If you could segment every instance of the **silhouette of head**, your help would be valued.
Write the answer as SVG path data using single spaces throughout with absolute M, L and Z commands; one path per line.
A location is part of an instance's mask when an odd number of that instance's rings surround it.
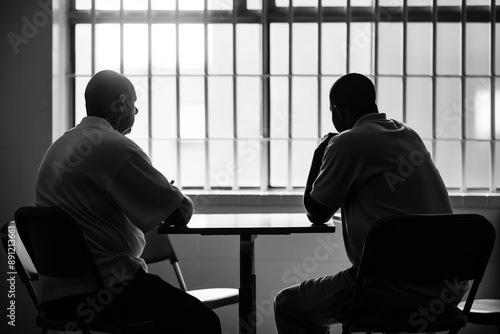
M 135 90 L 130 80 L 121 74 L 110 70 L 104 70 L 97 73 L 92 77 L 87 86 L 85 92 L 85 96 L 87 115 L 104 118 L 111 124 L 114 129 L 123 134 L 131 133 L 131 129 L 135 121 L 135 116 L 138 111 L 135 106 L 135 102 L 137 98 Z
M 340 132 L 352 128 L 359 118 L 369 113 L 377 113 L 378 111 L 375 101 L 376 97 L 375 87 L 370 79 L 363 75 L 356 73 L 351 73 L 341 77 L 335 82 L 330 91 L 329 97 L 330 101 L 330 109 L 332 113 L 332 120 L 336 128 Z

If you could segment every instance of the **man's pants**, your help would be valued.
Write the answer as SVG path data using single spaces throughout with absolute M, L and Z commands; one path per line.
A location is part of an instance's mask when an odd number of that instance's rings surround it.
M 330 326 L 337 323 L 344 323 L 347 319 L 354 296 L 355 278 L 357 272 L 356 268 L 350 268 L 335 275 L 307 280 L 298 285 L 286 288 L 278 293 L 275 299 L 275 320 L 277 328 L 279 334 L 328 334 Z M 467 282 L 446 281 L 439 284 L 418 287 L 370 282 L 363 286 L 363 297 L 360 301 L 360 310 L 367 310 L 372 314 L 387 314 L 408 317 L 410 325 L 414 322 L 416 326 L 424 326 L 425 322 L 431 320 L 440 313 L 453 308 L 460 302 L 467 288 Z
M 221 334 L 220 320 L 214 312 L 197 299 L 186 293 L 172 286 L 155 275 L 145 273 L 141 268 L 136 275 L 132 280 L 119 283 L 124 286 L 122 291 L 111 296 L 119 312 L 125 320 L 153 320 L 155 324 L 148 328 L 148 333 L 183 333 L 187 334 L 200 333 Z M 90 310 L 95 310 L 93 316 L 97 317 L 105 315 L 110 310 L 88 302 L 96 299 L 96 293 L 69 297 L 47 302 L 41 305 L 44 311 L 51 316 L 63 315 L 64 316 L 79 315 L 83 321 L 90 321 Z
M 338 322 L 333 316 L 337 315 L 339 316 L 347 314 L 349 310 L 350 302 L 353 296 L 354 278 L 352 277 L 353 271 L 349 269 L 336 275 L 307 280 L 298 285 L 287 288 L 279 292 L 275 299 L 275 320 L 277 328 L 279 334 L 325 334 L 329 333 L 329 326 Z

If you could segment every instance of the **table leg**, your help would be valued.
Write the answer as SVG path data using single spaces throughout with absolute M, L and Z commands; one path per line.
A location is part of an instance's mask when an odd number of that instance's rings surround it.
M 256 334 L 256 279 L 255 270 L 254 247 L 254 241 L 257 235 L 240 235 L 240 278 L 239 301 L 239 334 Z

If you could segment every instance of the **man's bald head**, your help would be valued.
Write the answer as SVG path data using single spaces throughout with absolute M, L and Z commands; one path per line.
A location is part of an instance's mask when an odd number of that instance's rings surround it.
M 136 95 L 135 90 L 130 80 L 121 74 L 110 70 L 104 70 L 97 73 L 92 77 L 87 86 L 85 92 L 85 96 L 87 115 L 113 119 L 119 117 L 120 107 L 120 96 L 128 97 L 135 101 Z
M 330 101 L 330 109 L 332 112 L 332 121 L 336 128 L 340 132 L 352 128 L 361 117 L 369 113 L 378 113 L 378 109 L 376 105 L 376 93 L 375 88 L 371 80 L 366 76 L 356 73 L 351 73 L 343 76 L 335 82 L 330 91 L 329 97 Z
M 350 73 L 337 80 L 330 90 L 330 101 L 332 105 L 336 105 L 347 106 L 353 108 L 362 108 L 371 107 L 375 104 L 376 96 L 375 88 L 371 80 L 365 76 L 357 73 Z

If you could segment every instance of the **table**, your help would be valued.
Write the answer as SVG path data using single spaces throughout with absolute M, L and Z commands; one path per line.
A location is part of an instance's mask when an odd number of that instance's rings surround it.
M 257 235 L 288 235 L 294 233 L 335 233 L 335 222 L 340 222 L 339 216 L 335 216 L 328 224 L 316 225 L 311 224 L 304 213 L 238 213 L 234 214 L 195 214 L 187 226 L 183 227 L 162 226 L 158 229 L 158 233 L 171 234 L 229 235 L 240 235 L 240 262 L 239 315 L 239 334 L 256 334 L 256 283 L 254 249 L 254 241 Z

